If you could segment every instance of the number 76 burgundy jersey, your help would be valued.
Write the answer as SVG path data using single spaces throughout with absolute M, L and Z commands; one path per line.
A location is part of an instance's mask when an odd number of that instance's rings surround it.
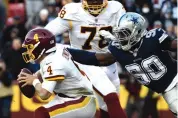
M 112 31 L 112 27 L 116 25 L 116 21 L 125 13 L 125 9 L 123 7 L 121 3 L 114 1 L 108 1 L 108 3 L 105 9 L 97 16 L 96 17 L 90 14 L 86 11 L 84 9 L 82 6 L 82 3 L 72 3 L 65 5 L 59 14 L 59 17 L 54 20 L 48 24 L 45 28 L 49 30 L 54 34 L 57 35 L 57 34 L 61 34 L 66 31 L 69 31 L 70 39 L 71 46 L 74 48 L 92 51 L 97 52 L 105 52 L 107 51 L 108 43 L 99 35 L 99 31 L 102 30 Z

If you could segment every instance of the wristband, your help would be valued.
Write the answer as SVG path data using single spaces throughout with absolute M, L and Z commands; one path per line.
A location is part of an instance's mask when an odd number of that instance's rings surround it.
M 38 80 L 40 79 L 34 79 L 32 85 L 35 87 L 38 83 L 42 83 Z

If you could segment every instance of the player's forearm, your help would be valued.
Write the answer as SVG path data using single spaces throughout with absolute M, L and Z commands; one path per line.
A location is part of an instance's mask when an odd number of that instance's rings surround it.
M 72 56 L 73 59 L 78 62 L 82 64 L 88 65 L 103 66 L 107 66 L 115 62 L 115 59 L 110 55 L 112 54 L 106 53 L 100 53 L 90 52 L 82 50 L 73 49 L 67 48 L 67 49 Z
M 102 66 L 108 66 L 116 62 L 116 61 L 112 54 L 108 52 L 109 53 L 97 53 L 95 54 L 97 59 L 97 60 L 101 60 L 103 61 L 99 61 L 99 65 Z
M 90 52 L 82 50 L 73 49 L 67 48 L 67 50 L 72 56 L 72 58 L 73 60 L 78 62 L 82 64 L 88 65 L 92 65 L 99 66 L 99 62 L 96 57 L 94 52 Z
M 38 83 L 34 86 L 37 94 L 42 100 L 44 100 L 48 99 L 51 95 L 51 93 L 46 90 L 47 89 L 42 88 L 42 84 L 40 83 Z

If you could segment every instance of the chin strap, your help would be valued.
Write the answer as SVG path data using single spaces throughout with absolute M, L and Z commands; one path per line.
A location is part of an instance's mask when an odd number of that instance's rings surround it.
M 33 65 L 35 62 L 37 60 L 44 54 L 45 50 L 44 48 L 36 60 L 32 61 L 31 62 Z

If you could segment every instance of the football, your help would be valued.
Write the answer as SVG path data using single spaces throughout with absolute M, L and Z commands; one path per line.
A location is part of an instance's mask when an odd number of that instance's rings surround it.
M 29 98 L 32 98 L 35 94 L 35 89 L 33 85 L 28 85 L 24 87 L 20 87 L 25 83 L 19 83 L 19 87 L 21 91 L 23 94 L 24 95 Z M 23 67 L 22 72 L 29 74 L 32 74 L 32 72 L 26 68 L 24 68 Z

